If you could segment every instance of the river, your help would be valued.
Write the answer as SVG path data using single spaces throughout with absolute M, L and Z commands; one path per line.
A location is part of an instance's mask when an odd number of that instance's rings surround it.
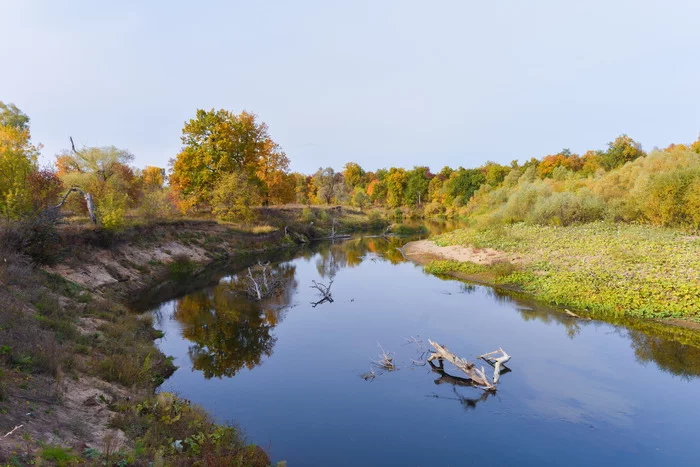
M 697 429 L 700 424 L 700 349 L 664 338 L 664 330 L 650 333 L 599 321 L 576 320 L 559 312 L 487 287 L 428 275 L 420 267 L 406 261 L 398 249 L 406 240 L 356 237 L 342 241 L 319 243 L 272 260 L 270 268 L 281 285 L 275 297 L 254 303 L 239 293 L 246 269 L 234 268 L 217 278 L 219 284 L 162 303 L 152 311 L 164 337 L 157 342 L 165 354 L 173 356 L 179 369 L 161 386 L 207 408 L 219 422 L 231 421 L 245 429 L 248 439 L 266 449 L 274 461 L 285 459 L 290 466 L 369 465 L 431 466 L 490 465 L 643 465 L 696 464 L 698 454 Z M 512 358 L 493 395 L 451 377 L 463 376 L 446 362 L 444 375 L 424 364 L 420 348 L 428 348 L 428 338 L 445 345 L 457 355 L 473 360 L 479 355 L 502 347 Z M 372 364 L 382 350 L 392 353 L 397 371 L 383 371 Z M 321 297 L 311 282 L 330 283 L 333 301 L 317 304 Z

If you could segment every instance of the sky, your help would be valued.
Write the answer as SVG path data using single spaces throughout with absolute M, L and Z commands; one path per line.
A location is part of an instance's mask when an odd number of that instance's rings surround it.
M 602 148 L 619 134 L 627 133 L 648 149 L 696 140 L 700 131 L 700 4 L 697 0 L 571 1 L 507 0 L 455 1 L 365 0 L 339 1 L 121 1 L 117 2 L 0 0 L 0 101 L 14 103 L 30 116 L 33 140 L 43 144 L 42 159 L 46 164 L 74 138 L 78 145 L 98 146 L 113 145 L 133 152 L 136 167 L 163 166 L 180 151 L 182 126 L 199 108 L 254 112 L 269 125 L 270 134 L 289 156 L 292 170 L 310 173 L 322 166 L 339 169 L 350 160 L 368 169 L 429 165 L 435 172 L 445 165 L 475 167 L 489 160 L 502 163 L 547 155 L 567 148 L 578 153 Z

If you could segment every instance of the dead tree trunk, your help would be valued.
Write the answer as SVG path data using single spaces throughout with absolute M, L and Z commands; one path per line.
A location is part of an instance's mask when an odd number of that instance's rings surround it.
M 495 386 L 489 380 L 484 371 L 483 367 L 480 369 L 476 368 L 475 364 L 466 360 L 456 356 L 445 347 L 429 339 L 429 343 L 436 349 L 428 358 L 428 363 L 437 358 L 442 366 L 442 360 L 446 360 L 465 373 L 478 386 L 485 390 L 496 390 Z
M 248 277 L 250 281 L 250 286 L 252 287 L 251 294 L 255 296 L 258 300 L 262 300 L 262 293 L 261 288 L 257 281 L 254 277 L 252 273 L 250 266 L 248 269 Z
M 93 224 L 97 224 L 97 219 L 96 212 L 92 195 L 83 191 L 83 190 L 77 187 L 71 187 L 65 194 L 62 199 L 57 205 L 49 207 L 47 211 L 51 217 L 58 217 L 58 213 L 60 209 L 66 202 L 68 198 L 71 193 L 76 192 L 82 194 L 86 201 L 86 203 L 91 220 Z

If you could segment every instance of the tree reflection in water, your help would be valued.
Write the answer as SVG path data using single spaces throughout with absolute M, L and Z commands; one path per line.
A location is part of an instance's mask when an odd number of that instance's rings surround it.
M 290 302 L 297 284 L 294 278 L 295 265 L 286 262 L 272 266 L 277 272 L 285 277 L 285 283 L 276 296 L 254 303 L 234 291 L 236 284 L 235 277 L 224 281 L 218 286 L 191 294 L 177 301 L 174 316 L 183 326 L 183 336 L 193 342 L 189 350 L 193 368 L 203 371 L 206 378 L 234 375 L 244 367 L 251 369 L 260 363 L 264 356 L 270 356 L 276 340 L 271 332 L 283 317 L 284 309 Z M 617 332 L 626 333 L 640 363 L 653 362 L 662 370 L 690 379 L 700 376 L 700 335 L 697 331 L 648 320 L 633 319 L 621 316 L 586 314 L 595 321 L 581 321 L 551 309 L 510 291 L 496 288 L 488 289 L 491 297 L 500 302 L 517 303 L 523 321 L 538 321 L 560 325 L 571 339 L 575 339 L 584 327 L 597 325 L 596 318 L 620 326 Z M 381 237 L 358 237 L 346 240 L 320 243 L 295 253 L 299 256 L 315 262 L 319 277 L 332 280 L 341 269 L 356 267 L 366 261 L 396 264 L 407 262 L 399 250 L 411 238 Z M 474 293 L 480 286 L 464 283 L 462 293 Z
M 282 320 L 285 306 L 289 304 L 297 284 L 294 278 L 295 266 L 287 263 L 272 266 L 280 276 L 285 278 L 284 286 L 280 288 L 277 295 L 259 302 L 250 301 L 235 291 L 235 281 L 225 281 L 215 287 L 190 294 L 178 300 L 175 305 L 174 317 L 182 326 L 182 336 L 193 342 L 188 351 L 193 369 L 202 371 L 206 379 L 214 377 L 232 377 L 244 367 L 251 369 L 260 364 L 264 356 L 270 356 L 276 339 L 272 334 L 274 327 Z

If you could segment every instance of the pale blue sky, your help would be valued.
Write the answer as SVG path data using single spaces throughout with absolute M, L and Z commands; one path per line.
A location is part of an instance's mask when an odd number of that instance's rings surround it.
M 351 159 L 368 169 L 425 164 L 438 171 L 443 165 L 474 167 L 490 159 L 503 163 L 551 154 L 565 147 L 577 152 L 602 147 L 619 133 L 628 133 L 647 148 L 696 140 L 700 127 L 700 1 L 672 1 L 532 1 L 492 0 L 470 1 L 234 1 L 224 2 L 56 1 L 0 0 L 0 100 L 15 103 L 31 117 L 34 140 L 43 143 L 45 160 L 67 146 L 69 134 L 81 145 L 114 145 L 134 152 L 137 166 L 163 165 L 179 151 L 182 124 L 200 107 L 253 111 L 269 124 L 272 136 L 290 156 L 293 170 L 308 172 L 329 164 L 337 169 Z

